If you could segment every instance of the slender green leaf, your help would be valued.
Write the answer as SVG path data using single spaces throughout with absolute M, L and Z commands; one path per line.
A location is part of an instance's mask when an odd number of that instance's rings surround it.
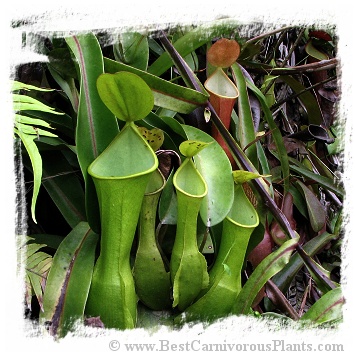
M 68 78 L 66 79 L 62 77 L 60 73 L 59 73 L 50 65 L 48 65 L 48 69 L 50 73 L 55 80 L 62 89 L 67 96 L 69 100 L 70 101 L 74 111 L 76 112 L 78 111 L 79 101 L 79 94 L 75 85 L 75 81 L 74 78 Z
M 69 137 L 74 139 L 75 131 L 73 120 L 68 114 L 63 113 L 63 115 L 59 115 L 41 111 L 35 110 L 29 111 L 21 111 L 21 115 L 29 116 L 43 120 L 49 123 L 53 128 Z
M 293 279 L 304 264 L 302 259 L 299 254 L 300 253 L 295 253 L 290 259 L 290 260 L 284 268 L 272 278 L 273 281 L 278 287 L 282 292 L 286 292 Z M 311 257 L 321 250 L 328 243 L 335 238 L 335 235 L 326 232 L 319 235 L 313 238 L 303 246 L 304 251 Z
M 239 120 L 238 125 L 238 136 L 240 145 L 243 149 L 249 144 L 255 140 L 255 132 L 251 109 L 247 88 L 246 81 L 240 66 L 235 62 L 231 67 L 232 74 L 236 85 L 239 91 L 239 95 L 237 99 L 238 103 L 238 116 Z M 257 160 L 258 160 L 257 153 L 257 148 L 255 142 L 245 150 L 246 154 L 250 160 L 256 168 L 258 167 Z
M 81 221 L 85 221 L 85 198 L 83 189 L 78 177 L 72 167 L 64 156 L 61 151 L 56 150 L 52 151 L 42 152 L 43 166 L 43 172 L 42 183 L 45 188 L 63 216 L 70 226 L 73 228 Z
M 171 58 L 173 62 L 180 74 L 185 83 L 189 88 L 193 88 L 204 94 L 208 95 L 208 94 L 204 87 L 201 83 L 198 78 L 193 71 L 188 65 L 184 59 L 174 47 L 167 38 L 164 33 L 160 39 L 165 49 Z
M 301 317 L 300 321 L 310 322 L 317 325 L 328 322 L 333 322 L 338 321 L 342 319 L 342 308 L 345 302 L 345 300 L 342 294 L 342 291 L 340 287 L 331 290 L 325 294 L 311 306 L 309 310 Z
M 293 77 L 289 75 L 290 76 L 279 76 L 279 79 L 283 81 L 290 86 L 292 90 L 296 93 L 303 92 L 298 97 L 303 104 L 307 112 L 309 125 L 310 124 L 322 125 L 323 121 L 322 113 L 318 103 L 315 97 L 312 93 L 308 91 L 304 91 L 305 87 L 297 80 Z
M 48 88 L 42 88 L 35 86 L 27 84 L 17 81 L 12 81 L 12 91 L 25 90 L 29 91 L 32 90 L 49 92 L 50 91 L 54 91 L 54 89 Z
M 25 134 L 29 135 L 33 135 L 35 137 L 45 136 L 52 137 L 56 137 L 58 136 L 46 130 L 40 129 L 41 128 L 36 128 L 30 125 L 24 124 L 18 122 L 16 126 L 17 126 L 18 130 Z
M 85 183 L 86 207 L 87 220 L 91 227 L 97 232 L 99 231 L 99 208 L 95 188 L 92 179 L 87 172 L 88 167 L 94 160 L 110 143 L 119 131 L 116 119 L 100 98 L 97 91 L 96 82 L 100 74 L 104 72 L 103 58 L 100 46 L 97 39 L 94 34 L 89 33 L 83 35 L 68 37 L 66 41 L 74 55 L 80 67 L 80 95 L 77 120 L 76 139 L 77 154 Z
M 288 157 L 286 149 L 284 145 L 281 133 L 274 120 L 271 113 L 269 108 L 265 97 L 262 93 L 250 80 L 246 78 L 247 87 L 253 92 L 260 102 L 263 111 L 267 122 L 272 133 L 272 136 L 274 140 L 278 154 L 278 158 L 280 162 L 282 170 L 284 186 L 284 193 L 288 192 L 289 186 L 289 168 Z
M 50 124 L 47 122 L 43 120 L 23 115 L 15 114 L 15 121 L 19 123 L 24 124 L 35 126 L 41 126 L 49 128 L 51 128 Z
M 266 257 L 255 269 L 243 287 L 239 295 L 233 308 L 233 314 L 247 314 L 252 305 L 255 298 L 261 289 L 269 279 L 281 270 L 288 262 L 297 244 L 298 239 L 289 239 L 280 247 L 275 251 Z
M 40 187 L 42 175 L 42 159 L 34 140 L 37 136 L 25 134 L 18 130 L 14 129 L 15 133 L 19 136 L 30 158 L 33 170 L 33 175 L 34 179 L 33 190 L 31 205 L 31 216 L 34 222 L 37 223 L 35 216 L 35 211 L 36 203 Z
M 43 312 L 40 313 L 40 320 L 43 324 L 49 322 L 51 335 L 59 336 L 63 336 L 72 329 L 76 321 L 82 319 L 91 281 L 98 235 L 94 233 L 86 222 L 80 222 L 65 238 L 59 246 L 53 258 L 52 266 L 49 272 L 43 299 Z
M 209 41 L 216 37 L 221 37 L 225 34 L 230 34 L 231 31 L 234 31 L 237 24 L 233 21 L 223 19 L 210 24 L 199 26 L 197 28 L 187 32 L 184 36 L 180 37 L 173 45 L 183 58 L 198 48 L 204 45 Z M 148 72 L 157 76 L 159 76 L 169 69 L 173 64 L 171 57 L 165 52 L 154 62 L 150 66 L 148 69 Z
M 310 171 L 303 164 L 298 161 L 290 157 L 289 156 L 289 160 L 291 164 L 290 167 L 291 170 L 305 177 L 306 178 L 313 180 L 318 184 L 323 187 L 329 190 L 342 197 L 344 196 L 344 191 L 336 185 L 332 179 L 320 175 Z
M 177 85 L 149 73 L 121 63 L 112 60 L 104 57 L 105 71 L 108 73 L 115 73 L 121 71 L 125 71 L 133 73 L 141 77 L 146 82 L 153 92 L 154 98 L 154 103 L 156 106 L 166 108 L 181 113 L 189 113 L 198 107 L 206 103 L 208 96 L 195 90 Z
M 63 115 L 65 113 L 61 113 L 57 112 L 54 108 L 48 106 L 36 99 L 28 96 L 26 95 L 18 94 L 14 94 L 12 95 L 13 99 L 13 107 L 15 112 L 17 112 L 29 110 L 37 110 L 39 111 L 51 113 L 59 115 Z

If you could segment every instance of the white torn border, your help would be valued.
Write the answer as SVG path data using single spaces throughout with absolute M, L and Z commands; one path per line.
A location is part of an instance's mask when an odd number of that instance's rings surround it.
M 225 0 L 213 2 L 209 1 L 196 3 L 190 0 L 148 2 L 112 0 L 92 3 L 84 2 L 77 4 L 72 0 L 46 1 L 22 0 L 7 4 L 7 8 L 2 10 L 0 22 L 2 38 L 1 45 L 1 108 L 3 114 L 1 120 L 1 200 L 3 208 L 1 214 L 2 229 L 1 266 L 1 300 L 0 305 L 2 340 L 0 346 L 4 351 L 23 352 L 30 356 L 40 354 L 61 355 L 66 352 L 96 355 L 112 353 L 109 347 L 110 340 L 118 340 L 121 345 L 119 353 L 125 353 L 124 343 L 156 343 L 159 349 L 162 340 L 168 340 L 186 352 L 187 342 L 200 341 L 193 346 L 201 346 L 206 343 L 237 344 L 273 343 L 272 340 L 284 340 L 284 344 L 311 344 L 315 347 L 319 343 L 342 343 L 346 351 L 354 350 L 350 338 L 353 333 L 351 317 L 355 316 L 353 302 L 354 261 L 351 214 L 354 210 L 354 191 L 352 187 L 354 180 L 351 176 L 353 164 L 352 146 L 352 133 L 355 119 L 353 104 L 355 96 L 352 82 L 355 78 L 352 60 L 353 50 L 352 11 L 348 6 L 332 1 L 312 2 L 308 0 L 300 0 L 292 2 L 248 1 Z M 15 181 L 13 157 L 13 142 L 12 113 L 8 81 L 16 65 L 38 59 L 31 51 L 31 43 L 27 49 L 21 48 L 21 32 L 10 28 L 11 20 L 28 20 L 27 30 L 33 31 L 73 33 L 100 29 L 116 31 L 129 27 L 137 29 L 163 29 L 175 25 L 203 24 L 224 17 L 237 20 L 244 24 L 262 23 L 276 28 L 287 25 L 336 25 L 339 38 L 338 47 L 342 93 L 338 116 L 345 126 L 344 177 L 346 193 L 344 226 L 346 230 L 342 272 L 344 276 L 343 291 L 347 302 L 344 308 L 344 324 L 336 331 L 322 331 L 298 330 L 265 324 L 245 317 L 227 319 L 206 328 L 198 324 L 180 331 L 168 332 L 164 327 L 155 332 L 143 330 L 125 331 L 100 331 L 90 328 L 78 330 L 74 337 L 69 336 L 59 342 L 54 342 L 51 338 L 37 337 L 37 331 L 24 323 L 22 304 L 22 283 L 16 275 L 15 211 Z M 227 351 L 222 354 L 238 354 L 243 351 Z M 315 355 L 325 352 L 301 351 Z M 143 352 L 149 355 L 155 352 Z M 263 352 L 269 354 L 276 352 Z

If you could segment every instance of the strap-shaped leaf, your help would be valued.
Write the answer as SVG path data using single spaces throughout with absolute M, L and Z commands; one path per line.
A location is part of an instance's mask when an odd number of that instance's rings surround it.
M 345 300 L 342 294 L 342 289 L 339 287 L 329 291 L 325 294 L 311 306 L 309 310 L 302 316 L 300 320 L 304 322 L 309 322 L 317 325 L 328 322 L 333 322 L 341 320 L 342 316 L 342 308 L 345 302 Z
M 53 258 L 52 266 L 48 274 L 46 287 L 43 299 L 43 311 L 40 315 L 41 321 L 50 325 L 50 333 L 56 336 L 64 336 L 73 326 L 77 319 L 83 319 L 84 310 L 91 281 L 94 262 L 96 245 L 98 240 L 98 235 L 94 233 L 86 222 L 80 222 L 64 239 L 58 248 Z
M 246 81 L 241 68 L 236 62 L 231 67 L 233 78 L 237 87 L 239 91 L 239 95 L 237 99 L 238 103 L 238 115 L 239 119 L 238 124 L 238 136 L 241 147 L 244 148 L 250 143 L 255 141 L 255 132 L 249 97 L 247 89 Z M 256 144 L 253 144 L 246 149 L 246 153 L 248 157 L 255 167 L 258 167 L 258 163 L 257 150 Z
M 275 275 L 272 279 L 274 283 L 278 286 L 281 291 L 285 292 L 287 288 L 297 273 L 302 267 L 305 264 L 299 254 L 300 253 L 295 253 L 291 258 L 289 262 L 284 269 Z M 336 238 L 335 235 L 326 232 L 322 234 L 315 237 L 308 242 L 303 246 L 304 251 L 311 257 L 323 248 L 327 244 L 332 240 Z
M 117 62 L 107 58 L 104 58 L 105 71 L 108 73 L 115 73 L 121 71 L 125 71 L 133 73 L 141 77 L 146 82 L 153 92 L 154 98 L 154 104 L 159 107 L 161 107 L 182 113 L 189 113 L 206 102 L 209 95 L 204 94 L 192 89 L 183 87 L 179 85 L 172 83 L 157 76 L 122 63 Z
M 252 305 L 255 298 L 261 289 L 270 278 L 281 270 L 288 262 L 299 240 L 294 238 L 287 241 L 279 248 L 274 252 L 265 258 L 255 269 L 243 287 L 239 295 L 233 308 L 233 314 L 247 314 Z
M 265 97 L 261 91 L 248 79 L 246 78 L 247 87 L 253 92 L 258 99 L 260 103 L 265 116 L 267 122 L 272 133 L 273 138 L 275 143 L 282 170 L 284 186 L 284 191 L 287 192 L 289 188 L 289 169 L 290 171 L 288 160 L 288 156 L 283 142 L 281 133 L 275 122 L 273 118 Z
M 89 224 L 95 231 L 99 231 L 99 209 L 94 185 L 91 178 L 87 172 L 88 167 L 94 160 L 109 144 L 117 134 L 119 130 L 116 119 L 100 98 L 97 90 L 96 83 L 98 77 L 104 72 L 103 57 L 99 43 L 95 35 L 91 33 L 69 37 L 65 39 L 80 66 L 80 90 L 76 134 L 76 145 L 79 162 L 85 182 L 86 208 L 87 219 Z

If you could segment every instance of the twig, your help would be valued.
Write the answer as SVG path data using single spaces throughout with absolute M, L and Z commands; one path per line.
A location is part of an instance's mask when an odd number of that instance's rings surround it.
M 254 72 L 259 73 L 278 75 L 289 75 L 301 73 L 311 73 L 319 71 L 333 69 L 338 65 L 338 60 L 335 58 L 332 59 L 319 61 L 320 62 L 311 63 L 303 65 L 291 67 L 282 68 L 278 67 L 274 67 L 267 65 L 259 63 L 255 63 L 254 62 L 255 66 L 250 66 L 250 62 L 241 60 L 240 63 L 246 68 L 250 71 Z

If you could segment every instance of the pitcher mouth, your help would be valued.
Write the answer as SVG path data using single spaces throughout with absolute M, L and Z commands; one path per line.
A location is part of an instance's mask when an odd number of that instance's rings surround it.
M 91 164 L 88 169 L 88 173 L 93 177 L 97 179 L 102 179 L 113 180 L 130 178 L 150 173 L 157 169 L 159 164 L 158 159 L 152 148 L 150 146 L 142 136 L 136 126 L 133 122 L 127 122 L 127 123 L 122 130 L 111 143 Z
M 187 196 L 195 198 L 202 198 L 206 196 L 208 190 L 207 185 L 201 174 L 199 172 L 195 167 L 191 158 L 185 160 L 176 173 L 173 179 L 174 186 L 178 191 Z M 189 187 L 193 187 L 194 191 L 193 192 L 185 189 L 186 184 L 184 187 L 178 182 L 179 176 L 185 173 L 181 171 L 185 169 L 190 171 L 190 177 L 192 173 L 192 176 L 188 182 Z
M 204 85 L 208 93 L 225 99 L 231 99 L 235 100 L 239 95 L 239 91 L 238 89 L 225 73 L 222 68 L 217 68 L 208 78 L 205 82 Z

